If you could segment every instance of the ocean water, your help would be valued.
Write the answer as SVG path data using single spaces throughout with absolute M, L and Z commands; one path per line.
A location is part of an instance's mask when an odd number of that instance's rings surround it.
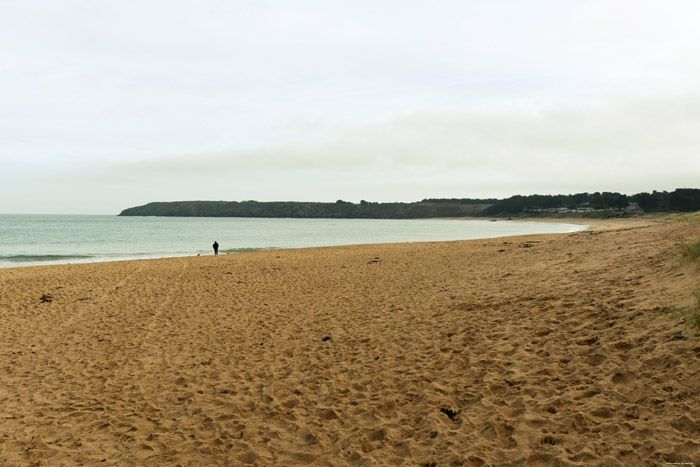
M 467 220 L 436 220 L 300 219 L 136 217 L 81 215 L 0 215 L 0 267 L 7 267 L 185 256 L 213 254 L 212 245 L 215 240 L 219 243 L 219 254 L 256 250 L 377 243 L 440 241 L 488 238 L 530 234 L 571 232 L 584 229 L 581 225 L 551 223 Z

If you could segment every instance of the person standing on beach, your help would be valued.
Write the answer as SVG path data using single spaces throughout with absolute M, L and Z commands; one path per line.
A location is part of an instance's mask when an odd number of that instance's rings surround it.
M 218 249 L 219 245 L 216 240 L 213 245 L 214 253 L 216 255 L 218 255 Z

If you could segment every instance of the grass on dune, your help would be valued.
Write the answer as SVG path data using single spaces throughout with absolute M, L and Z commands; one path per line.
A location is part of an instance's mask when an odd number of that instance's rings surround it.
M 692 333 L 696 336 L 700 336 L 700 288 L 696 288 L 691 293 L 694 303 L 685 307 L 674 307 L 670 309 L 669 314 L 672 318 L 680 319 L 688 329 Z M 681 244 L 679 251 L 682 263 L 697 263 L 700 259 L 700 239 L 694 242 Z M 676 216 L 676 220 L 682 222 L 700 222 L 700 214 L 699 212 Z
M 696 336 L 700 336 L 700 289 L 695 289 L 692 293 L 695 302 L 692 305 L 684 307 L 672 307 L 665 313 L 671 318 L 680 320 L 692 335 Z
M 693 243 L 682 244 L 680 247 L 680 253 L 683 260 L 688 262 L 697 261 L 700 257 L 700 240 Z

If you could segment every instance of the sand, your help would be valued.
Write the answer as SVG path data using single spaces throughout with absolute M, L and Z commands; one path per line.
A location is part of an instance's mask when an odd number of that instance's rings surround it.
M 577 233 L 438 243 L 369 245 L 107 263 L 0 269 L 0 466 L 8 465 L 495 465 L 625 465 L 664 465 L 668 462 L 700 462 L 700 342 L 680 322 L 661 313 L 667 306 L 688 304 L 692 290 L 700 285 L 698 267 L 678 264 L 678 243 L 700 238 L 699 224 L 640 221 L 606 226 Z

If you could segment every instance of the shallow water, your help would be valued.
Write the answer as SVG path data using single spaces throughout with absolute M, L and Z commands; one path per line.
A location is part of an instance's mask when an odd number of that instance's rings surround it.
M 562 233 L 582 230 L 586 226 L 553 223 L 464 220 L 304 219 L 136 217 L 82 215 L 0 215 L 0 267 L 91 262 L 130 259 L 188 256 L 213 253 L 211 246 L 216 239 L 221 254 L 258 250 L 358 244 L 460 240 L 546 233 Z

